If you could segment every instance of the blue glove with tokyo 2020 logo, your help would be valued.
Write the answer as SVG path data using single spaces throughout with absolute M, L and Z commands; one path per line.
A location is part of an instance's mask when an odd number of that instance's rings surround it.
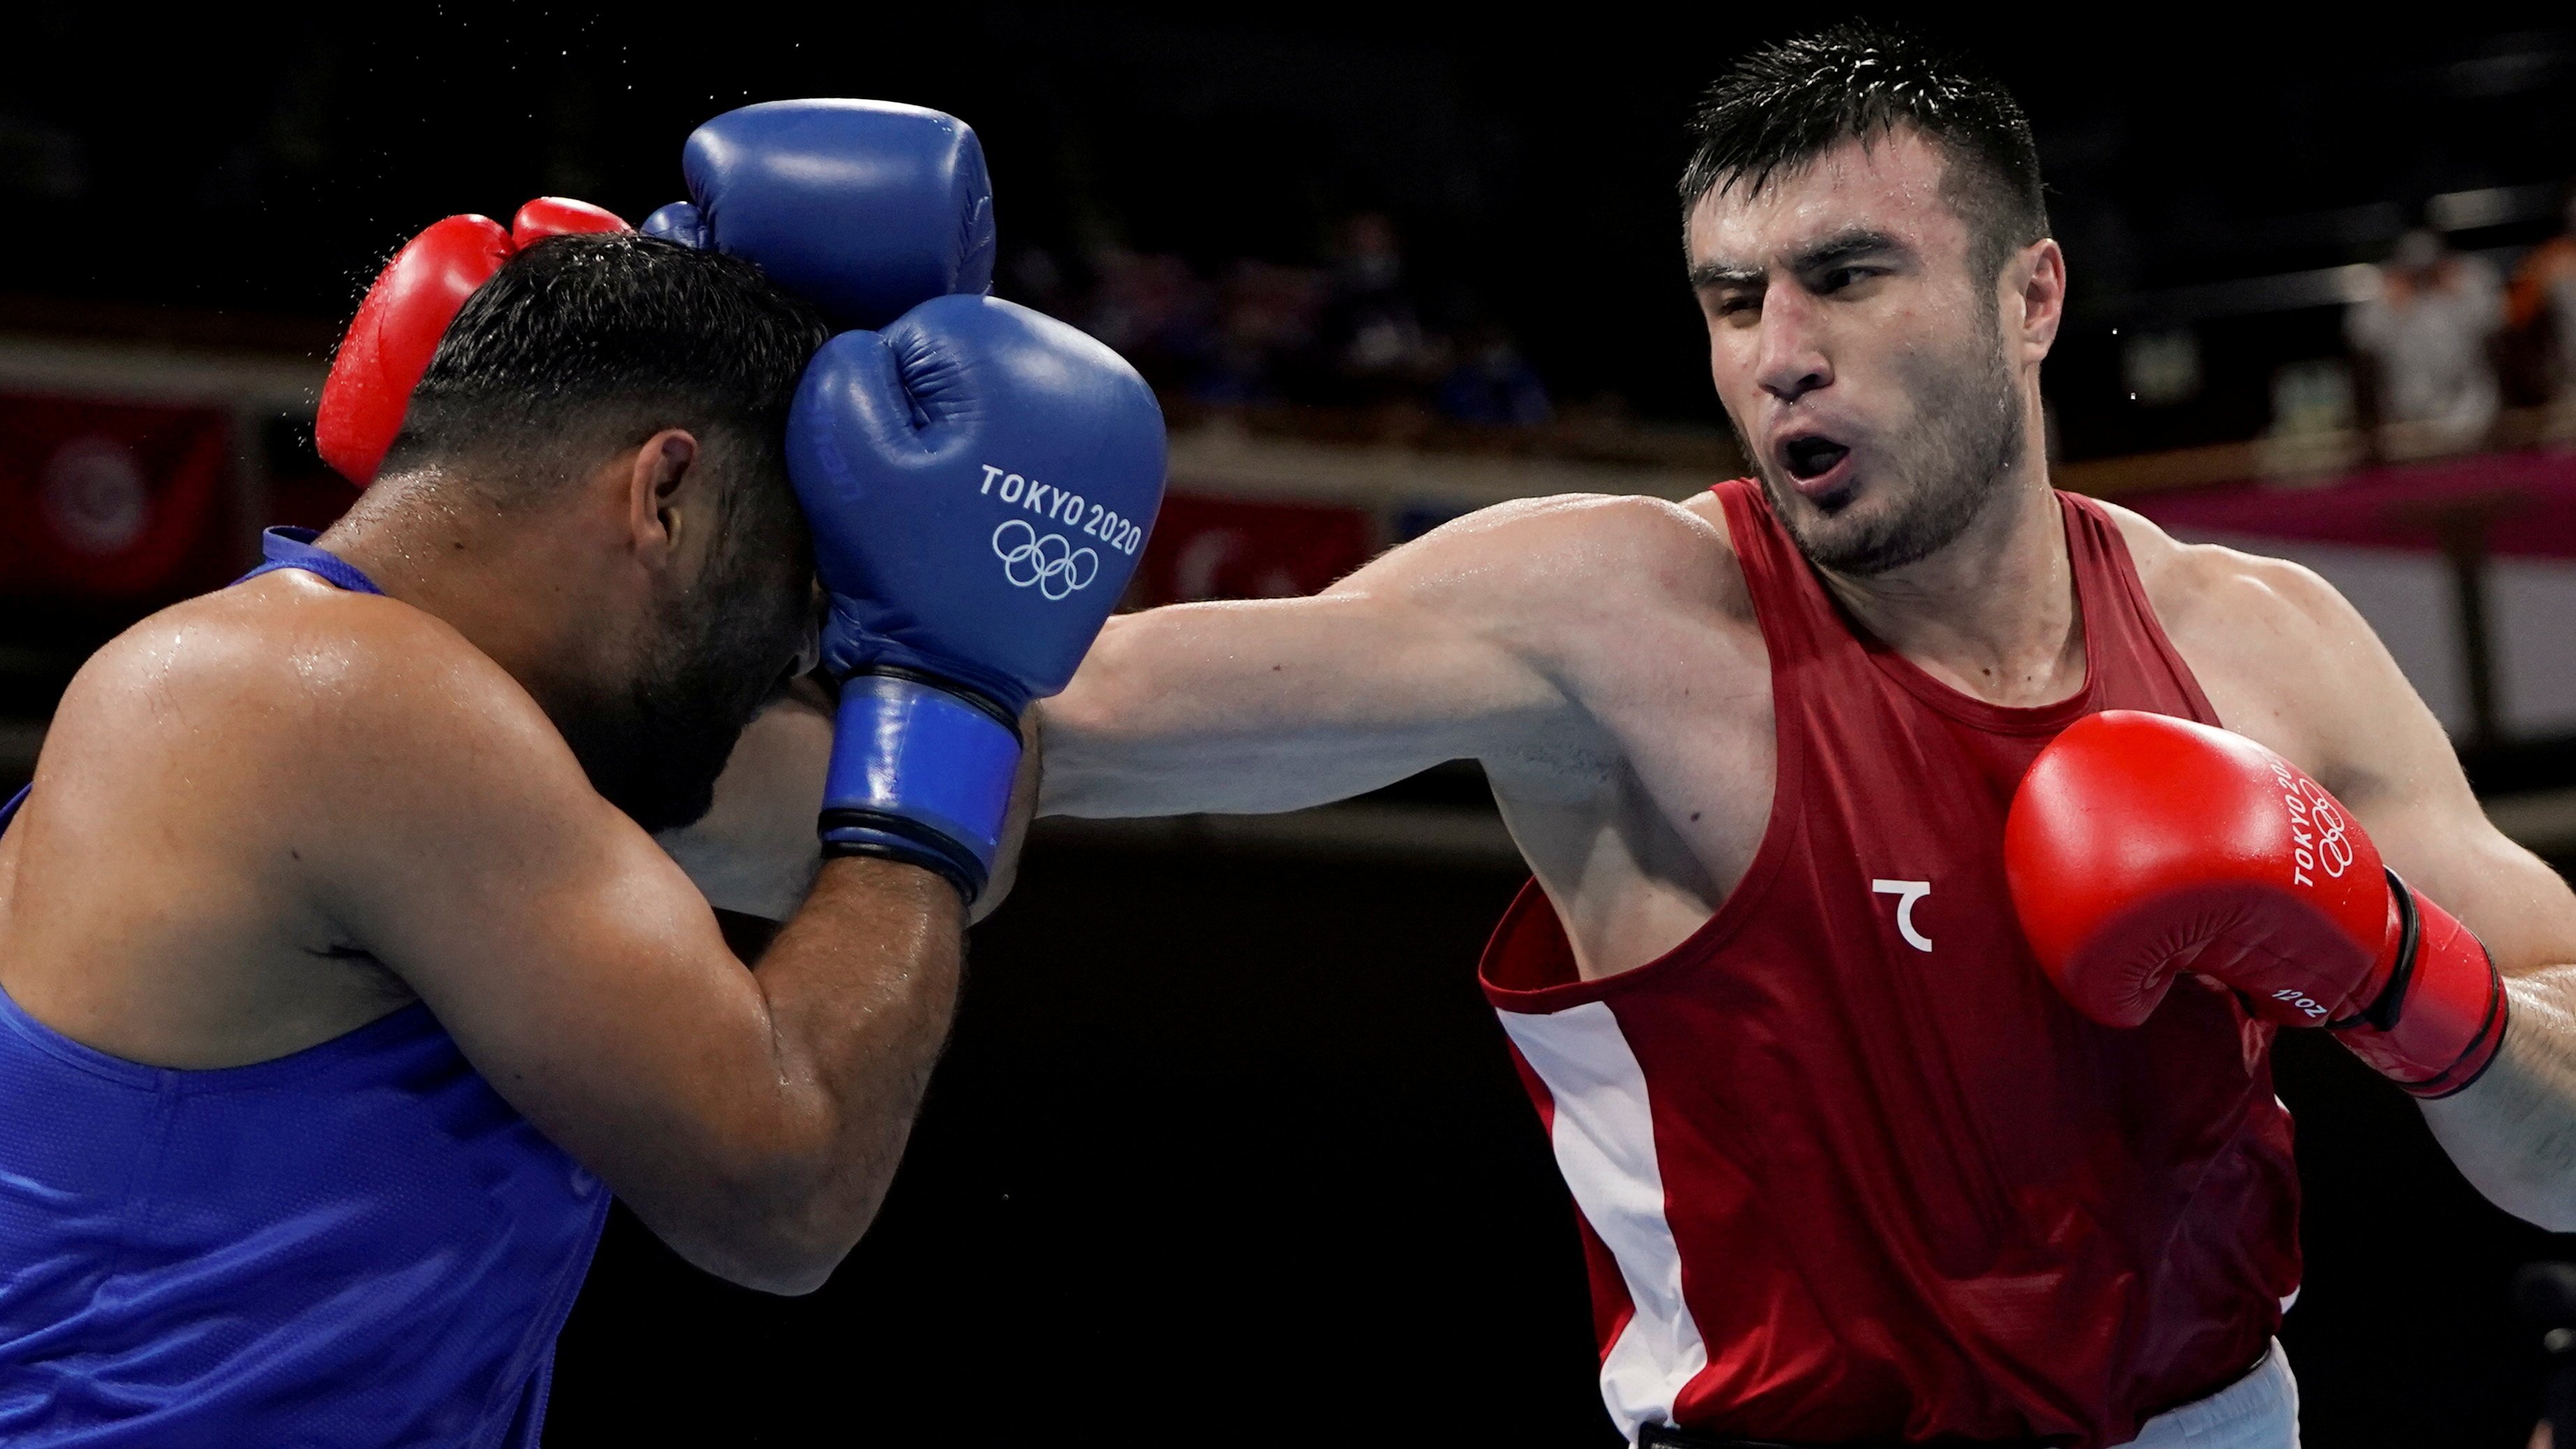
M 827 853 L 887 855 L 942 871 L 970 901 L 983 889 L 999 845 L 1022 745 L 1015 722 L 1030 700 L 1062 690 L 1127 585 L 1162 497 L 1166 457 L 1162 415 L 1147 383 L 1114 351 L 1075 329 L 1006 300 L 951 294 L 923 302 L 880 331 L 843 332 L 819 351 L 802 378 L 787 427 L 789 472 L 812 529 L 818 575 L 830 600 L 823 659 L 844 684 L 820 824 Z

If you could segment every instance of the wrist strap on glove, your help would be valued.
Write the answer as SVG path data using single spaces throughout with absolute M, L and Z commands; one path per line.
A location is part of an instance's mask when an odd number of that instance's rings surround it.
M 1016 729 L 990 706 L 922 677 L 890 671 L 854 675 L 843 683 L 819 827 L 826 855 L 861 854 L 901 860 L 940 872 L 970 904 L 985 886 L 999 848 L 1022 747 Z
M 2453 1095 L 2475 1082 L 2500 1048 L 2508 1018 L 2507 997 L 2490 954 L 2474 934 L 2441 906 L 2418 894 L 2391 870 L 2386 873 L 2398 917 L 2400 937 L 2390 979 L 2375 1001 L 2360 1014 L 2329 1024 L 2349 1050 L 2410 1094 L 2429 1099 Z

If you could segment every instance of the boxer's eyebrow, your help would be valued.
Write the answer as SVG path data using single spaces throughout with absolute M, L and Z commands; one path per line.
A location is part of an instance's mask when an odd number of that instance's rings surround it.
M 1812 274 L 1882 253 L 1905 253 L 1909 248 L 1891 234 L 1868 227 L 1849 227 L 1807 245 L 1788 256 L 1785 269 L 1794 274 Z M 1733 260 L 1707 260 L 1691 267 L 1687 276 L 1694 291 L 1723 287 L 1746 288 L 1762 286 L 1768 271 L 1758 264 Z
M 1709 261 L 1693 265 L 1688 272 L 1689 285 L 1695 291 L 1719 287 L 1747 287 L 1761 284 L 1766 278 L 1765 269 L 1755 264 Z
M 1907 251 L 1906 245 L 1888 233 L 1865 227 L 1852 227 L 1835 233 L 1800 250 L 1791 259 L 1790 270 L 1800 273 L 1812 273 L 1847 264 L 1874 254 Z

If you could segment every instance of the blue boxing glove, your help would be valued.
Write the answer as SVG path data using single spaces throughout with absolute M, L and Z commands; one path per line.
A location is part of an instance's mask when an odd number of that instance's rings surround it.
M 1062 690 L 1126 587 L 1162 498 L 1166 459 L 1163 421 L 1150 387 L 1120 356 L 1085 334 L 1027 308 L 984 296 L 948 295 L 922 303 L 881 332 L 843 332 L 818 352 L 800 383 L 786 430 L 790 475 L 812 528 L 817 572 L 830 601 L 823 661 L 844 682 L 821 822 L 827 852 L 888 855 L 943 871 L 973 900 L 994 865 L 1021 747 L 1015 723 L 1030 700 Z
M 991 190 L 980 145 L 971 127 L 944 113 L 885 101 L 819 99 L 761 103 L 720 114 L 694 131 L 684 146 L 683 171 L 692 200 L 660 207 L 641 226 L 646 234 L 753 260 L 777 284 L 818 307 L 837 328 L 881 328 L 917 303 L 936 295 L 990 291 L 996 245 Z

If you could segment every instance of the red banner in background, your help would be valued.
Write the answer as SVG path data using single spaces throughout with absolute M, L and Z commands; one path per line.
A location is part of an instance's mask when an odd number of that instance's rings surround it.
M 0 396 L 0 557 L 0 592 L 116 599 L 183 590 L 214 582 L 232 560 L 223 535 L 226 483 L 230 468 L 231 420 L 224 410 L 25 396 Z
M 2246 483 L 2159 493 L 2125 494 L 2116 499 L 2170 530 L 2193 535 L 2219 534 L 2428 551 L 2441 547 L 2439 532 L 2445 519 L 2483 519 L 2483 546 L 2496 555 L 2576 560 L 2576 452 L 2535 450 L 2487 454 L 2359 471 L 2342 477 L 2296 484 Z
M 1318 591 L 1368 560 L 1374 547 L 1370 516 L 1358 509 L 1293 503 L 1261 502 L 1180 495 L 1166 497 L 1127 600 L 1138 607 L 1211 599 L 1297 596 Z

